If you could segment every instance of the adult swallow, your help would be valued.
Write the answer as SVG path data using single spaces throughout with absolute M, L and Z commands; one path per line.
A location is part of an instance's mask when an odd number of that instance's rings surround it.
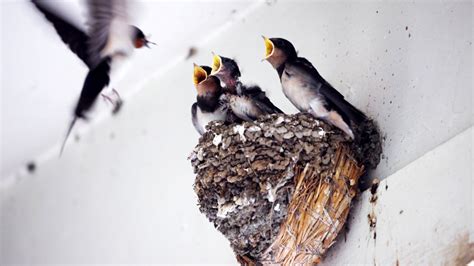
M 303 112 L 308 112 L 321 119 L 337 127 L 347 134 L 350 138 L 354 139 L 353 126 L 365 120 L 366 116 L 362 112 L 345 100 L 343 95 L 340 93 L 319 74 L 315 67 L 306 59 L 298 56 L 294 46 L 287 40 L 280 38 L 269 38 L 263 37 L 265 44 L 265 59 L 277 70 L 285 96 L 289 99 L 296 108 Z
M 255 85 L 248 86 L 243 84 L 240 80 L 241 72 L 235 60 L 222 56 L 214 54 L 211 74 L 218 77 L 224 85 L 226 94 L 228 98 L 230 108 L 236 116 L 246 121 L 252 121 L 263 115 L 277 113 L 284 113 L 272 103 L 261 88 L 259 86 Z
M 44 1 L 32 0 L 32 2 L 36 7 L 54 27 L 56 31 L 62 40 L 70 49 L 74 53 L 85 63 L 89 70 L 84 82 L 76 107 L 74 111 L 74 115 L 61 148 L 61 154 L 69 135 L 77 119 L 86 119 L 85 113 L 91 108 L 96 99 L 103 89 L 109 85 L 110 81 L 110 75 L 115 68 L 114 66 L 116 62 L 129 56 L 134 48 L 140 48 L 144 46 L 148 46 L 150 42 L 139 28 L 128 23 L 127 4 L 127 0 L 88 0 L 87 3 L 89 14 L 87 25 L 89 26 L 87 33 L 79 29 L 58 13 L 53 12 Z
M 192 117 L 192 122 L 195 128 L 201 135 L 205 133 L 207 124 L 212 121 L 227 121 L 227 117 L 228 111 L 225 104 L 221 101 L 222 91 L 219 79 L 217 77 L 210 75 L 211 68 L 206 66 L 201 66 L 194 64 L 193 78 L 193 82 L 197 91 L 197 101 L 193 104 L 191 109 Z

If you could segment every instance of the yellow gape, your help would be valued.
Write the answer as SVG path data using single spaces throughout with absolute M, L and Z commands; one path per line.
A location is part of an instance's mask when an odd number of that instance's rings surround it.
M 211 74 L 215 74 L 215 73 L 219 72 L 220 69 L 222 64 L 221 63 L 221 57 L 215 54 L 214 54 L 213 58 L 212 69 Z
M 265 58 L 266 58 L 270 57 L 273 53 L 274 49 L 274 46 L 272 42 L 269 38 L 263 37 L 264 38 L 265 46 Z
M 198 65 L 194 64 L 193 79 L 194 85 L 197 85 L 203 81 L 206 80 L 207 76 L 207 74 L 205 70 L 203 68 Z

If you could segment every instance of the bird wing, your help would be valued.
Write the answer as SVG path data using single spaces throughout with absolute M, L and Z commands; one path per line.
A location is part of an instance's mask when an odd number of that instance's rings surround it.
M 84 118 L 84 112 L 90 109 L 93 104 L 100 93 L 103 89 L 105 87 L 109 84 L 110 80 L 109 74 L 110 70 L 110 58 L 105 58 L 101 63 L 94 68 L 90 70 L 84 82 L 82 90 L 76 107 L 75 114 L 77 117 Z
M 351 104 L 345 100 L 344 96 L 338 91 L 328 82 L 322 77 L 316 69 L 307 59 L 299 57 L 296 60 L 294 65 L 302 72 L 302 79 L 306 84 L 312 88 L 317 90 L 319 94 L 323 95 L 326 106 L 329 110 L 333 109 L 339 112 L 344 117 L 357 122 L 366 119 L 366 115 Z
M 241 85 L 240 91 L 241 90 L 243 95 L 247 96 L 253 99 L 254 101 L 261 110 L 268 114 L 279 113 L 284 113 L 279 108 L 274 105 L 266 95 L 266 94 L 259 86 L 255 85 L 249 86 Z
M 248 121 L 253 121 L 262 115 L 267 114 L 265 109 L 264 111 L 259 104 L 254 99 L 249 96 L 245 95 L 233 95 L 230 105 L 232 111 L 235 115 L 241 119 Z
M 128 0 L 87 0 L 87 4 L 89 9 L 88 26 L 89 24 L 89 55 L 94 65 L 98 65 L 104 57 L 110 57 L 115 54 L 128 55 L 133 48 L 132 38 L 132 29 L 129 24 L 128 7 Z
M 300 65 L 307 73 L 319 83 L 322 85 L 320 89 L 322 94 L 327 95 L 325 94 L 330 95 L 327 97 L 334 98 L 340 98 L 344 99 L 344 97 L 340 92 L 333 88 L 333 86 L 322 77 L 317 70 L 306 58 L 298 57 L 295 62 Z
M 243 121 L 233 112 L 231 107 L 230 106 L 228 94 L 224 93 L 219 97 L 219 107 L 224 112 L 226 113 L 226 117 L 225 121 L 229 123 L 239 123 Z
M 191 108 L 192 120 L 193 125 L 200 135 L 204 134 L 203 133 L 200 127 L 197 116 L 197 110 L 198 106 L 196 101 L 192 106 Z
M 89 38 L 86 33 L 85 33 L 57 14 L 51 11 L 43 1 L 36 0 L 32 0 L 32 2 L 39 11 L 41 11 L 48 21 L 52 23 L 56 31 L 62 40 L 70 49 L 73 52 L 91 69 L 92 64 L 89 59 L 88 52 L 88 46 Z

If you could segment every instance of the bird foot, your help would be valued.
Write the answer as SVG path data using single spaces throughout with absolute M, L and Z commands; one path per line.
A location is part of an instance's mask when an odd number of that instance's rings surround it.
M 123 102 L 120 96 L 116 90 L 115 89 L 111 89 L 113 90 L 109 93 L 101 93 L 101 96 L 107 101 L 111 104 L 113 105 L 112 114 L 117 114 L 120 110 L 123 104 Z

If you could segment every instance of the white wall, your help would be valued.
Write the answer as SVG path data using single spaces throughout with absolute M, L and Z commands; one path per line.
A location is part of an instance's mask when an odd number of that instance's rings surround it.
M 2 120 L 1 179 L 9 177 L 30 162 L 53 154 L 44 155 L 46 151 L 63 140 L 87 71 L 82 62 L 61 42 L 54 29 L 36 9 L 27 0 L 1 1 L 2 46 L 1 50 L 3 67 L 1 72 L 2 100 L 1 106 Z M 194 2 L 190 1 L 136 1 L 134 23 L 142 29 L 158 46 L 137 51 L 131 64 L 127 66 L 127 74 L 116 88 L 125 99 L 141 88 L 144 82 L 175 64 L 187 54 L 190 47 L 207 38 L 208 34 L 218 30 L 222 25 L 238 16 L 237 11 L 242 12 L 250 6 L 249 1 Z M 57 9 L 71 15 L 72 21 L 81 26 L 85 21 L 85 9 L 79 0 L 51 1 Z M 107 115 L 111 107 L 104 102 L 99 102 L 97 112 Z M 207 26 L 210 30 L 203 30 L 203 25 Z
M 474 230 L 472 216 L 472 191 L 474 182 L 472 167 L 474 163 L 472 155 L 472 142 L 474 134 L 473 126 L 445 143 L 430 151 L 380 183 L 377 193 L 377 200 L 374 204 L 370 204 L 371 192 L 367 191 L 361 195 L 355 204 L 349 219 L 350 228 L 345 239 L 343 235 L 329 252 L 324 265 L 347 264 L 353 263 L 377 265 L 466 265 L 469 261 L 474 260 Z M 370 214 L 376 217 L 376 225 L 374 229 L 370 228 L 367 216 Z
M 192 187 L 194 176 L 186 157 L 198 140 L 190 121 L 190 107 L 196 96 L 191 82 L 192 62 L 209 65 L 212 51 L 237 58 L 245 80 L 256 82 L 268 91 L 272 100 L 288 112 L 296 111 L 281 93 L 276 74 L 267 62 L 260 62 L 264 49 L 260 35 L 285 37 L 292 41 L 303 56 L 312 61 L 322 74 L 352 102 L 377 120 L 386 136 L 384 160 L 373 174 L 389 183 L 407 182 L 406 186 L 417 187 L 426 177 L 420 171 L 430 166 L 418 158 L 472 126 L 472 3 L 468 2 L 338 3 L 267 1 L 251 5 L 246 2 L 141 2 L 145 10 L 141 25 L 160 45 L 151 50 L 139 51 L 133 59 L 131 68 L 120 84 L 126 102 L 120 115 L 111 119 L 107 116 L 91 126 L 83 125 L 78 128 L 81 137 L 78 143 L 71 141 L 61 158 L 57 159 L 57 145 L 61 140 L 85 70 L 27 4 L 22 2 L 2 2 L 2 190 L 1 262 L 7 263 L 235 263 L 227 242 L 198 211 Z M 460 160 L 459 183 L 450 187 L 453 192 L 467 193 L 465 184 L 472 176 L 472 169 Z M 393 198 L 387 199 L 388 215 L 381 211 L 379 219 L 390 218 L 394 211 L 388 203 L 405 198 L 405 194 L 388 188 Z M 361 213 L 352 237 L 367 238 L 365 211 Z M 461 149 L 462 141 L 442 154 L 454 157 L 460 152 L 472 152 L 472 145 Z M 355 263 L 366 263 L 372 254 L 363 244 L 357 251 L 362 254 Z M 37 170 L 31 175 L 20 169 L 30 159 L 38 162 Z M 198 55 L 186 61 L 184 57 L 190 45 L 198 45 Z M 439 180 L 450 167 L 432 161 L 441 168 L 433 173 Z M 20 45 L 37 48 L 19 50 L 9 44 L 11 39 L 21 39 Z M 67 68 L 59 81 L 44 77 Z M 472 207 L 461 195 L 454 203 Z M 420 197 L 437 197 L 431 191 L 423 190 Z M 462 231 L 455 229 L 441 235 L 448 238 Z M 359 207 L 364 210 L 369 207 L 363 194 Z M 442 205 L 434 217 L 438 218 L 450 205 Z M 340 246 L 349 257 L 357 249 Z M 427 234 L 417 240 L 422 245 L 433 236 Z M 427 245 L 418 249 L 399 247 L 405 252 L 424 250 Z M 420 227 L 424 222 L 421 218 L 409 221 Z M 34 34 L 35 46 L 28 42 L 31 38 L 25 32 Z M 381 226 L 377 232 L 382 236 L 387 227 Z M 412 206 L 406 206 L 406 212 L 419 210 Z M 399 227 L 407 227 L 406 221 L 400 220 Z

